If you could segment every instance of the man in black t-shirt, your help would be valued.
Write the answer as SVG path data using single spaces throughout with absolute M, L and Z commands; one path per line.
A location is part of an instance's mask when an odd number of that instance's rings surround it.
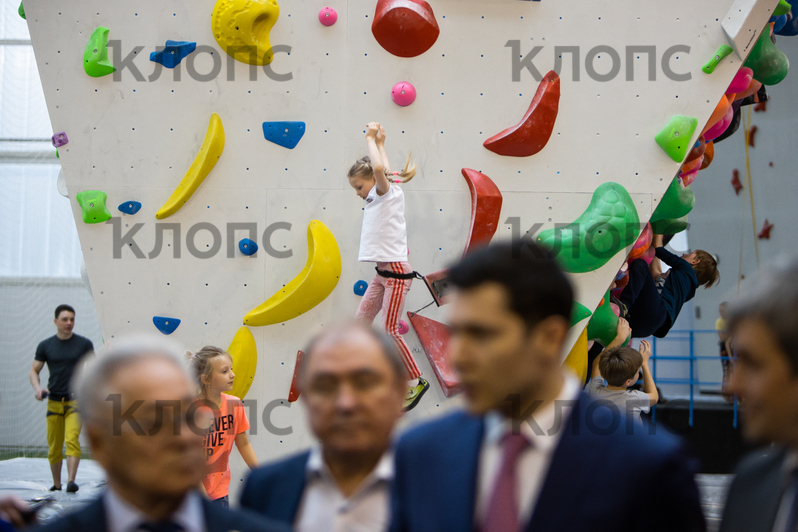
M 30 381 L 35 391 L 35 398 L 40 401 L 48 396 L 47 417 L 47 426 L 48 456 L 54 483 L 49 491 L 61 491 L 61 472 L 63 456 L 63 447 L 66 440 L 68 477 L 67 492 L 75 493 L 78 489 L 75 479 L 81 455 L 79 437 L 81 428 L 77 405 L 69 388 L 74 371 L 83 357 L 94 349 L 91 341 L 84 337 L 71 333 L 74 326 L 75 312 L 70 305 L 60 305 L 56 308 L 54 322 L 57 328 L 57 334 L 39 343 L 30 374 Z M 38 375 L 46 362 L 48 366 L 49 379 L 47 388 L 42 388 Z

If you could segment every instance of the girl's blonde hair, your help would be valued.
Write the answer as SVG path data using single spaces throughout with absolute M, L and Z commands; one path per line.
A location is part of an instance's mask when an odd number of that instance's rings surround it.
M 209 379 L 213 371 L 213 359 L 223 355 L 228 356 L 232 362 L 232 357 L 226 351 L 214 346 L 205 346 L 195 353 L 187 351 L 186 354 L 189 359 L 189 364 L 196 381 L 200 395 L 205 394 L 205 384 L 202 379 Z
M 412 152 L 408 157 L 404 169 L 400 172 L 394 172 L 386 176 L 390 182 L 394 183 L 398 182 L 403 184 L 407 183 L 414 178 L 417 172 L 415 163 L 411 163 Z M 366 156 L 356 161 L 347 174 L 349 178 L 357 176 L 368 179 L 373 178 L 374 171 L 371 165 L 370 157 Z

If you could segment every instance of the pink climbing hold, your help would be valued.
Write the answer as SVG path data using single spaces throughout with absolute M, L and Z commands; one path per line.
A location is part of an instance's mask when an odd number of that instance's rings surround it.
M 736 94 L 745 91 L 749 86 L 753 78 L 753 70 L 747 67 L 741 67 L 737 73 L 728 88 L 725 94 Z
M 393 86 L 391 95 L 394 102 L 398 105 L 404 107 L 411 105 L 415 100 L 417 95 L 415 87 L 410 82 L 400 82 Z
M 52 138 L 52 143 L 55 148 L 58 148 L 68 144 L 69 140 L 65 132 L 61 132 L 53 135 Z
M 337 21 L 338 15 L 335 9 L 328 6 L 321 9 L 319 13 L 319 20 L 321 24 L 328 27 L 334 25 Z
M 732 106 L 729 106 L 727 111 L 723 118 L 705 132 L 704 137 L 707 142 L 715 139 L 725 132 L 733 120 L 734 110 Z
M 407 322 L 403 320 L 399 320 L 399 327 L 398 331 L 400 335 L 404 335 L 408 333 L 409 331 L 409 326 Z

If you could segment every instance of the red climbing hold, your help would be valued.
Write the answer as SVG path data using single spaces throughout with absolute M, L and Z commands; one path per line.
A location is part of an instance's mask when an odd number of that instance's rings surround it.
M 378 0 L 375 16 L 372 26 L 372 32 L 375 38 L 382 47 L 391 54 L 401 57 L 415 57 L 422 54 L 431 48 L 438 38 L 440 30 L 431 7 L 425 0 Z
M 450 337 L 450 328 L 446 325 L 408 311 L 408 317 L 418 337 L 430 364 L 434 371 L 445 396 L 450 397 L 462 390 L 455 371 L 450 364 L 448 354 L 448 345 Z
M 770 231 L 774 228 L 774 224 L 769 223 L 767 219 L 765 219 L 764 224 L 761 230 L 758 235 L 757 234 L 758 239 L 770 239 Z
M 748 143 L 751 148 L 755 147 L 755 135 L 758 130 L 758 126 L 754 125 L 750 128 L 748 136 Z
M 739 172 L 736 168 L 733 171 L 733 177 L 731 181 L 732 186 L 734 187 L 735 193 L 738 196 L 743 187 L 739 177 Z
M 299 385 L 299 371 L 303 354 L 302 350 L 298 351 L 292 380 L 289 393 L 288 400 L 289 403 L 296 402 L 299 398 L 300 394 Z
M 500 191 L 493 181 L 487 176 L 475 170 L 464 168 L 462 173 L 470 189 L 472 203 L 471 222 L 468 239 L 464 250 L 463 257 L 467 254 L 472 247 L 488 243 L 496 232 L 499 222 L 502 204 L 502 196 Z
M 767 101 L 763 101 L 758 103 L 754 106 L 754 112 L 766 112 L 767 108 Z
M 545 147 L 551 136 L 558 113 L 560 94 L 560 78 L 554 71 L 550 71 L 544 77 L 539 86 L 526 114 L 520 123 L 490 138 L 484 142 L 484 147 L 500 155 L 519 157 L 525 157 L 533 155 L 539 152 Z
M 703 156 L 707 148 L 707 144 L 703 136 L 698 139 L 697 145 L 690 152 L 684 162 L 685 165 Z

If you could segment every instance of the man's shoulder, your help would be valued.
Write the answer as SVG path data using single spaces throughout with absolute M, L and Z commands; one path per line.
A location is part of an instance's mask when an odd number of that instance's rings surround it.
M 423 423 L 411 428 L 401 435 L 399 442 L 399 446 L 429 445 L 446 446 L 455 438 L 465 433 L 476 433 L 481 434 L 484 426 L 484 421 L 482 417 L 473 415 L 464 410 L 458 410 L 453 412 Z
M 78 342 L 85 345 L 91 349 L 93 349 L 93 343 L 91 340 L 84 336 L 73 333 L 73 338 Z
M 742 481 L 747 478 L 759 478 L 766 472 L 781 469 L 786 457 L 786 452 L 784 448 L 776 446 L 755 450 L 743 457 L 736 469 L 736 477 Z
M 278 477 L 287 476 L 304 475 L 307 467 L 307 463 L 310 455 L 310 451 L 306 450 L 272 462 L 262 465 L 251 471 L 246 485 L 257 485 L 270 482 Z
M 55 335 L 53 335 L 40 341 L 37 347 L 37 351 L 40 350 L 44 350 L 50 347 L 51 343 L 58 337 Z
M 71 532 L 77 530 L 91 530 L 94 532 L 101 532 L 106 530 L 105 515 L 101 496 L 76 511 L 66 514 L 51 522 L 32 529 L 33 532 Z

